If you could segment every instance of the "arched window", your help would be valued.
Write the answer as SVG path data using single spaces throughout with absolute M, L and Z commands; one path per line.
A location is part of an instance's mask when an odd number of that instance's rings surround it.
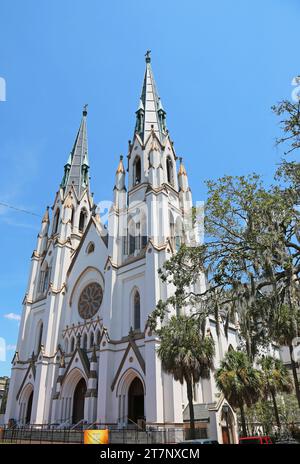
M 134 252 L 136 248 L 136 224 L 133 218 L 129 218 L 128 225 L 128 254 L 130 255 L 134 254 Z
M 71 225 L 74 226 L 74 215 L 75 217 L 74 211 L 74 207 L 72 207 L 71 220 Z
M 175 248 L 175 224 L 173 215 L 171 211 L 169 211 L 169 221 L 170 237 L 169 237 L 173 248 Z
M 95 246 L 93 242 L 90 242 L 88 245 L 86 250 L 87 254 L 90 254 L 94 252 L 95 248 Z
M 124 247 L 124 251 L 126 251 L 129 255 L 133 255 L 135 251 L 139 251 L 146 247 L 148 241 L 147 232 L 147 221 L 146 216 L 144 212 L 137 209 L 133 217 L 129 217 L 128 224 L 128 240 L 127 247 Z
M 141 240 L 140 238 L 141 247 L 142 249 L 146 247 L 148 241 L 147 230 L 147 216 L 143 211 L 141 214 L 140 229 Z
M 175 237 L 175 247 L 177 251 L 178 251 L 181 245 L 184 241 L 184 235 L 183 224 L 181 219 L 179 216 L 176 218 Z
M 80 213 L 79 224 L 79 231 L 83 233 L 86 225 L 87 213 L 85 209 L 82 209 Z
M 50 277 L 50 269 L 48 265 L 47 266 L 44 272 L 44 280 L 43 284 L 42 293 L 45 293 L 48 289 Z
M 173 165 L 172 161 L 170 157 L 168 157 L 166 161 L 167 173 L 167 182 L 173 186 L 174 186 L 174 180 L 173 169 Z
M 42 344 L 43 328 L 43 323 L 44 322 L 40 321 L 37 326 L 37 329 L 36 342 L 35 352 L 37 355 L 40 350 Z
M 133 320 L 134 326 L 134 330 L 140 330 L 140 295 L 138 291 L 136 290 L 134 293 L 133 303 L 134 307 L 134 322 Z
M 75 341 L 74 336 L 72 336 L 70 346 L 70 352 L 73 353 L 74 351 L 75 345 Z
M 100 330 L 98 330 L 96 336 L 96 345 L 99 346 L 100 344 L 101 339 L 101 335 Z
M 87 335 L 88 334 L 84 333 L 83 338 L 82 346 L 85 351 L 87 348 Z
M 137 222 L 136 224 L 136 228 L 135 245 L 135 250 L 140 250 L 141 248 L 141 226 L 140 222 Z
M 91 349 L 94 345 L 94 334 L 95 333 L 91 332 L 90 337 L 90 341 L 89 345 Z
M 139 156 L 137 156 L 134 161 L 133 170 L 133 185 L 136 185 L 140 183 L 141 181 L 141 160 Z
M 58 230 L 59 218 L 60 212 L 59 208 L 57 208 L 54 216 L 53 225 L 53 234 L 56 234 Z
M 38 291 L 40 294 L 44 294 L 48 289 L 50 279 L 51 269 L 48 265 L 49 264 L 45 261 L 42 266 L 42 268 L 40 272 L 40 278 L 39 280 Z
M 65 343 L 65 352 L 68 353 L 69 343 L 68 344 L 68 339 L 66 336 Z

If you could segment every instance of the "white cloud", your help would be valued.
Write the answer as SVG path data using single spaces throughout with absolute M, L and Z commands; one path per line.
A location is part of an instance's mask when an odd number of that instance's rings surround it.
M 14 320 L 19 321 L 21 320 L 21 316 L 18 314 L 14 313 L 10 312 L 12 313 L 5 314 L 4 317 L 10 320 Z
M 16 345 L 9 344 L 6 346 L 6 350 L 9 351 L 15 351 L 16 349 Z

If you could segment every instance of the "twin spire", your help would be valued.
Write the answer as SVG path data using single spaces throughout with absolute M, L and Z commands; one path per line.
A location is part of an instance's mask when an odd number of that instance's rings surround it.
M 64 176 L 61 185 L 66 194 L 72 186 L 73 186 L 78 198 L 81 197 L 82 192 L 87 188 L 89 189 L 89 177 L 88 173 L 89 169 L 88 153 L 87 130 L 87 124 L 86 120 L 87 116 L 87 105 L 85 105 L 83 109 L 81 123 L 71 152 L 65 167 Z
M 135 133 L 138 133 L 144 143 L 153 130 L 161 142 L 167 134 L 166 121 L 166 114 L 159 96 L 157 90 L 151 66 L 150 49 L 145 54 L 146 67 L 141 95 L 138 108 L 136 112 L 136 122 Z M 60 187 L 64 189 L 65 195 L 73 187 L 79 199 L 82 193 L 85 189 L 89 189 L 89 168 L 88 153 L 87 130 L 87 104 L 83 109 L 81 123 L 76 137 L 75 142 L 64 169 L 64 176 Z M 121 159 L 118 168 L 119 172 L 125 171 L 122 160 Z
M 159 96 L 157 90 L 152 70 L 151 63 L 150 50 L 148 50 L 145 55 L 146 67 L 141 95 L 138 108 L 136 112 L 136 122 L 135 133 L 138 133 L 143 142 L 146 141 L 148 136 L 153 129 L 161 142 L 167 133 L 166 122 L 166 114 Z

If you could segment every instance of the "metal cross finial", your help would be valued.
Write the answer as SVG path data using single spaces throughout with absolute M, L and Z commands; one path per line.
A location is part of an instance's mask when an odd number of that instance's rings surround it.
M 146 63 L 150 63 L 151 61 L 151 56 L 150 58 L 151 50 L 147 50 L 146 55 L 145 53 Z
M 87 105 L 86 103 L 83 107 L 83 115 L 86 116 L 87 114 L 88 103 Z

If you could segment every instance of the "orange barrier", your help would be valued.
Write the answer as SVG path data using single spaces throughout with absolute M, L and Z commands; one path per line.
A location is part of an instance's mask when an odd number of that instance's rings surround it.
M 108 428 L 103 430 L 85 430 L 84 433 L 84 444 L 108 444 L 109 442 L 109 432 Z

